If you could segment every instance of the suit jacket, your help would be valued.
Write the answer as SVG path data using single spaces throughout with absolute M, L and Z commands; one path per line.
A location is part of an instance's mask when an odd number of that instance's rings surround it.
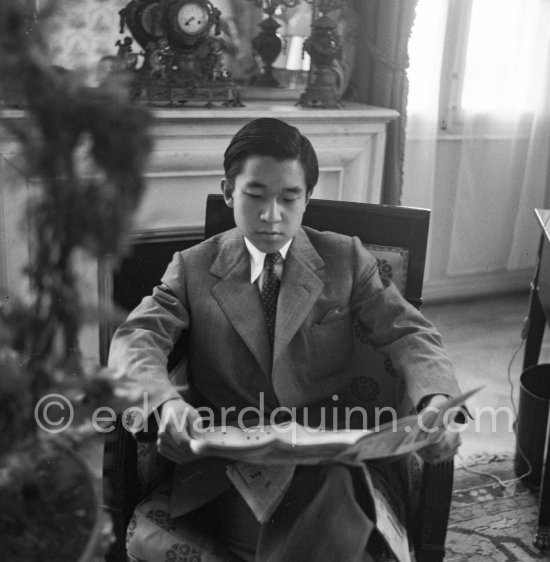
M 113 337 L 110 355 L 110 365 L 130 377 L 148 393 L 143 417 L 135 419 L 133 429 L 138 433 L 153 411 L 166 400 L 178 394 L 167 373 L 166 358 L 184 331 L 188 335 L 187 374 L 195 406 L 208 406 L 216 410 L 233 407 L 238 411 L 263 404 L 266 415 L 279 406 L 302 408 L 327 401 L 349 384 L 347 372 L 353 352 L 353 322 L 358 322 L 374 347 L 390 356 L 395 369 L 404 375 L 413 405 L 432 394 L 456 395 L 459 391 L 450 362 L 437 331 L 417 310 L 406 302 L 392 283 L 380 278 L 375 258 L 363 247 L 359 239 L 331 233 L 322 233 L 303 226 L 294 237 L 285 261 L 278 302 L 274 349 L 272 358 L 258 287 L 250 282 L 250 259 L 241 233 L 236 228 L 175 255 L 159 285 L 129 316 Z M 175 473 L 173 517 L 185 512 L 216 496 L 228 482 L 222 475 L 226 463 L 222 460 L 200 459 L 192 463 L 178 466 Z

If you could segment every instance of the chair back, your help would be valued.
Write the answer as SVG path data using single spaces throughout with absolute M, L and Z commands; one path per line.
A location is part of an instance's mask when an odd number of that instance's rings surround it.
M 307 206 L 303 219 L 303 225 L 322 231 L 330 231 L 351 236 L 357 236 L 378 260 L 381 274 L 392 279 L 407 300 L 416 307 L 420 307 L 422 300 L 422 289 L 429 227 L 430 211 L 426 209 L 361 203 L 311 199 Z M 205 239 L 234 227 L 233 211 L 225 203 L 222 195 L 211 194 L 207 199 L 205 227 Z

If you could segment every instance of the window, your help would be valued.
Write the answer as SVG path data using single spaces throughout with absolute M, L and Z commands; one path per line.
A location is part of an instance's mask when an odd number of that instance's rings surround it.
M 411 65 L 409 71 L 410 86 L 409 115 L 423 113 L 435 105 L 439 107 L 438 117 L 440 128 L 456 131 L 470 118 L 510 121 L 532 114 L 541 102 L 539 93 L 543 90 L 541 80 L 545 79 L 544 73 L 537 70 L 546 56 L 550 31 L 548 23 L 550 1 L 544 0 L 419 0 L 416 19 L 409 45 Z

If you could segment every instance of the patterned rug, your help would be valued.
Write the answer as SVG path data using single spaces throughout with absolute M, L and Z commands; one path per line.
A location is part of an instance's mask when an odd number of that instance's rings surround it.
M 455 474 L 453 500 L 447 537 L 445 562 L 480 562 L 484 561 L 513 562 L 525 562 L 543 560 L 550 560 L 550 552 L 542 554 L 532 546 L 532 539 L 536 527 L 537 513 L 537 496 L 532 493 L 520 482 L 516 481 L 513 469 L 513 455 L 504 455 L 482 456 L 472 457 L 457 467 Z M 492 474 L 494 478 L 479 473 Z M 498 480 L 507 484 L 501 486 Z

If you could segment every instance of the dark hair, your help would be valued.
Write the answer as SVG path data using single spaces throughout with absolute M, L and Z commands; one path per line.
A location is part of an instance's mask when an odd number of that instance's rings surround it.
M 271 118 L 259 118 L 248 123 L 235 134 L 225 152 L 224 157 L 224 164 L 225 176 L 228 182 L 233 185 L 235 177 L 240 173 L 246 159 L 252 156 L 270 156 L 278 160 L 298 159 L 303 166 L 306 184 L 306 194 L 309 196 L 317 182 L 319 174 L 318 160 L 314 149 L 311 143 L 297 128 L 277 119 Z

